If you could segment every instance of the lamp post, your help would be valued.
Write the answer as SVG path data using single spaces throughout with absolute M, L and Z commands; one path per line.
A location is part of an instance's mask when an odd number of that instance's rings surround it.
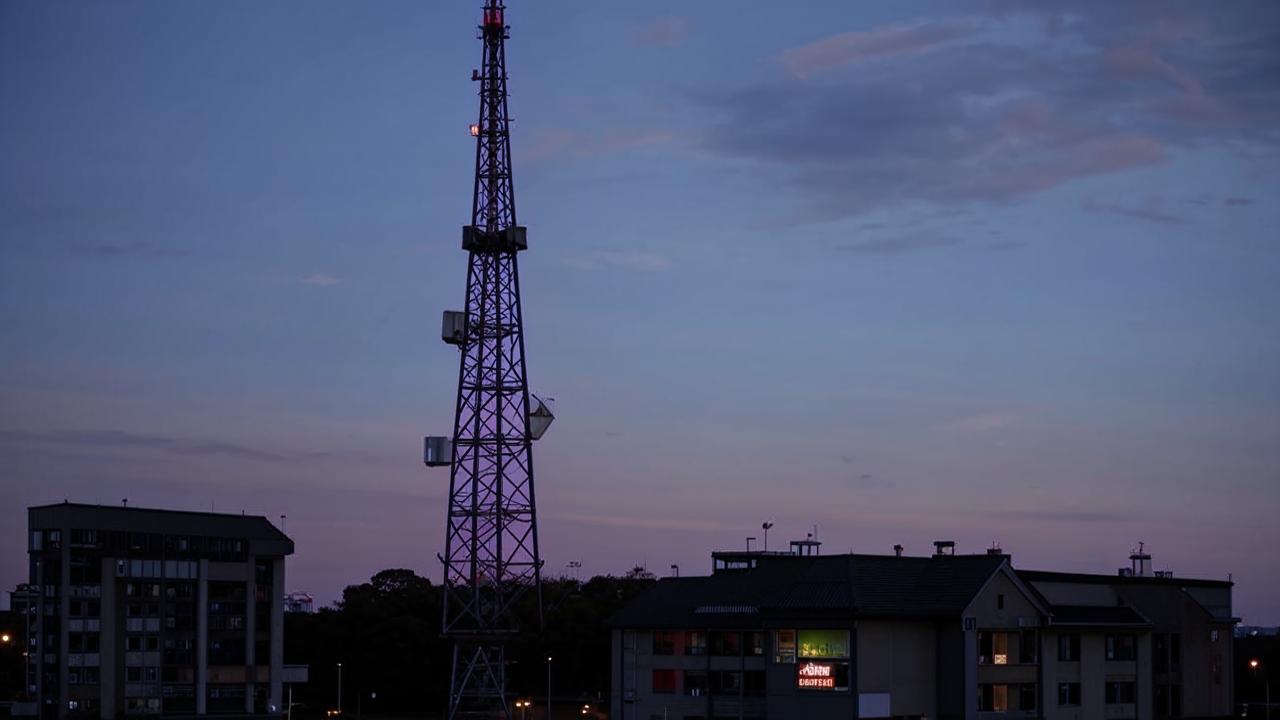
M 1248 664 L 1254 676 L 1256 682 L 1258 670 L 1263 669 L 1265 713 L 1266 720 L 1270 720 L 1270 713 L 1271 707 L 1269 691 L 1269 677 L 1258 658 L 1254 658 L 1249 660 Z
M 342 715 L 342 663 L 338 662 L 336 665 L 338 674 L 337 693 L 337 706 L 338 714 Z
M 531 705 L 531 702 L 527 700 L 516 700 L 515 706 L 520 710 L 520 714 L 521 720 L 525 720 L 527 708 Z
M 551 720 L 552 716 L 552 666 L 553 656 L 547 656 L 547 720 Z

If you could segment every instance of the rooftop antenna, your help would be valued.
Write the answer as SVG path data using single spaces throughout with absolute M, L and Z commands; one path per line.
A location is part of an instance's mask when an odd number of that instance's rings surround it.
M 673 573 L 673 576 L 679 578 L 679 568 L 678 564 L 671 564 L 670 567 Z
M 122 506 L 127 508 L 128 500 L 127 496 L 126 498 L 122 498 Z

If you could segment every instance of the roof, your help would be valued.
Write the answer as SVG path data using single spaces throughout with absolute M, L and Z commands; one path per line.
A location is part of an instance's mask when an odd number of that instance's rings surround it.
M 843 623 L 854 617 L 957 618 L 996 571 L 1006 562 L 1006 557 L 986 555 L 931 557 L 905 557 L 853 554 L 822 556 L 761 556 L 755 568 L 721 571 L 709 576 L 669 578 L 658 581 L 609 620 L 617 627 L 760 626 L 768 622 L 802 615 L 816 625 L 825 620 Z
M 1027 582 L 1056 582 L 1115 585 L 1119 584 L 1152 585 L 1165 585 L 1179 587 L 1202 587 L 1231 588 L 1234 583 L 1230 581 L 1201 579 L 1182 577 L 1166 577 L 1092 574 L 1026 570 L 1017 570 L 1017 574 Z
M 1072 605 L 1053 605 L 1051 623 L 1055 626 L 1069 625 L 1119 627 L 1143 627 L 1151 625 L 1151 621 L 1130 606 L 1094 606 Z
M 265 555 L 288 555 L 294 552 L 294 542 L 263 516 L 120 506 L 109 506 L 65 502 L 54 504 L 28 507 L 29 526 L 34 529 L 73 528 L 105 531 L 144 532 L 220 537 L 240 538 L 250 541 L 250 553 Z

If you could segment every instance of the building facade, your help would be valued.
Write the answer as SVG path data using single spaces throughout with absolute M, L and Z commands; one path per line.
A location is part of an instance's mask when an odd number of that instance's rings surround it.
M 613 618 L 612 718 L 620 720 L 686 720 L 844 718 L 1041 718 L 1088 719 L 1227 718 L 1231 714 L 1230 583 L 1143 576 L 1101 576 L 1017 571 L 1005 554 L 955 555 L 952 543 L 940 543 L 931 557 L 773 553 L 716 553 L 711 576 L 670 578 L 659 581 Z
M 283 654 L 283 593 L 286 557 L 293 552 L 293 542 L 263 517 L 62 503 L 28 509 L 30 582 L 38 597 L 30 640 L 35 662 L 30 690 L 41 718 L 111 718 L 144 715 L 269 715 L 282 708 Z

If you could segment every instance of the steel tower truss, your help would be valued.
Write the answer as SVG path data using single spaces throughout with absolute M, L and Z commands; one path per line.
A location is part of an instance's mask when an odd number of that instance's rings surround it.
M 525 229 L 517 224 L 511 165 L 504 41 L 509 37 L 502 0 L 486 0 L 480 32 L 484 49 L 481 69 L 472 73 L 479 86 L 480 109 L 477 123 L 470 128 L 477 141 L 471 224 L 463 228 L 463 248 L 469 252 L 465 316 L 460 332 L 452 341 L 461 351 L 453 440 L 444 575 L 443 633 L 455 640 L 448 717 L 511 717 L 506 701 L 505 642 L 518 630 L 514 606 L 522 597 L 533 593 L 541 623 L 541 587 L 530 425 L 530 396 L 527 383 L 517 253 L 526 248 Z

